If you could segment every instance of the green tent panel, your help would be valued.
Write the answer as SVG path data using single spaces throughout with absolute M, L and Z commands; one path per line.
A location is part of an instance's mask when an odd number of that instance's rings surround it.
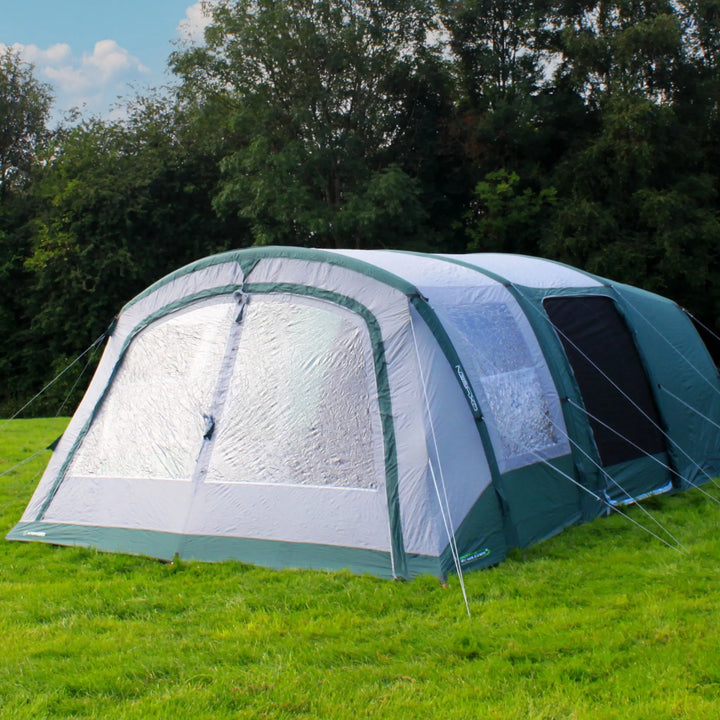
M 640 497 L 699 485 L 720 471 L 720 383 L 715 366 L 689 318 L 677 305 L 659 296 L 543 259 L 503 254 L 437 255 L 388 251 L 319 250 L 269 247 L 232 251 L 200 260 L 163 278 L 128 303 L 113 324 L 99 367 L 10 539 L 96 547 L 105 551 L 216 561 L 232 559 L 273 567 L 347 568 L 384 577 L 408 578 L 428 572 L 437 575 L 495 565 L 514 547 L 525 547 Z

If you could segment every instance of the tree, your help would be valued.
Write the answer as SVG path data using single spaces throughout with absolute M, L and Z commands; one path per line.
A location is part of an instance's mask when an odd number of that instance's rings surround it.
M 207 46 L 176 54 L 172 66 L 183 79 L 185 93 L 206 98 L 215 107 L 224 103 L 235 143 L 222 162 L 224 176 L 214 205 L 223 215 L 236 214 L 250 223 L 255 243 L 312 244 L 321 246 L 366 245 L 384 241 L 396 245 L 422 231 L 421 193 L 416 176 L 437 143 L 444 106 L 440 56 L 428 47 L 427 35 L 433 29 L 433 6 L 425 0 L 290 0 L 280 3 L 269 0 L 221 0 L 214 9 L 213 22 L 206 32 Z M 374 212 L 381 185 L 394 194 L 379 213 Z
M 42 146 L 48 135 L 47 126 L 52 98 L 48 87 L 35 79 L 33 66 L 21 61 L 18 54 L 10 48 L 0 49 L 0 204 L 4 203 L 13 186 L 18 186 L 27 180 L 30 170 L 41 154 Z
M 440 3 L 458 89 L 455 133 L 471 166 L 469 186 L 475 192 L 468 200 L 469 209 L 460 224 L 465 228 L 470 250 L 487 249 L 537 253 L 540 234 L 538 223 L 545 214 L 554 191 L 549 184 L 549 171 L 569 147 L 568 137 L 574 137 L 587 116 L 583 104 L 564 88 L 550 88 L 546 77 L 553 51 L 549 46 L 551 11 L 550 2 L 532 0 L 491 2 L 487 0 L 445 0 Z
M 538 242 L 542 233 L 540 229 L 556 199 L 554 187 L 535 191 L 531 187 L 520 188 L 520 179 L 517 174 L 501 170 L 490 173 L 476 185 L 474 202 L 465 217 L 466 233 L 469 239 L 467 251 L 505 252 L 530 254 L 537 251 Z
M 33 206 L 24 195 L 8 198 L 0 205 L 0 334 L 3 339 L 3 350 L 0 354 L 0 417 L 8 408 L 5 404 L 9 398 L 24 390 L 21 372 L 27 352 L 25 339 L 26 331 L 25 305 L 29 276 L 24 267 L 24 261 L 30 245 L 27 223 L 32 216 Z M 16 404 L 11 408 L 13 413 L 20 406 Z
M 668 0 L 622 0 L 611 2 L 603 0 L 565 0 L 558 4 L 554 17 L 555 29 L 551 43 L 556 52 L 555 83 L 562 77 L 580 91 L 590 106 L 599 107 L 606 98 L 620 95 L 640 97 L 657 102 L 666 102 L 672 99 L 678 74 L 682 70 L 685 53 L 682 18 L 678 10 L 678 4 Z
M 535 94 L 542 83 L 545 52 L 542 41 L 548 9 L 545 2 L 534 0 L 502 0 L 495 2 L 488 0 L 445 0 L 440 3 L 444 23 L 449 35 L 449 46 L 453 54 L 463 99 L 470 107 L 491 109 L 511 98 L 518 99 Z
M 35 209 L 29 192 L 32 175 L 40 167 L 42 158 L 47 154 L 45 145 L 50 136 L 46 126 L 51 100 L 48 88 L 35 80 L 32 66 L 22 62 L 12 49 L 0 47 L 0 334 L 3 338 L 4 349 L 0 356 L 0 403 L 7 400 L 9 395 L 18 390 L 23 381 L 21 371 L 28 352 L 25 340 L 27 329 L 24 304 L 27 294 L 28 275 L 23 266 L 30 244 L 29 222 Z

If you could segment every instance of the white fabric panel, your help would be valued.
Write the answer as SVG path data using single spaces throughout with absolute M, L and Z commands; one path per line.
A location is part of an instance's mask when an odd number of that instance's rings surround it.
M 112 390 L 103 401 L 67 472 L 65 483 L 71 482 L 73 477 L 97 477 L 190 480 L 204 432 L 204 417 L 209 411 L 225 349 L 229 328 L 238 312 L 236 302 L 227 298 L 222 302 L 204 303 L 172 314 L 143 330 L 129 346 L 113 382 Z
M 108 340 L 104 351 L 92 380 L 82 400 L 58 444 L 52 456 L 37 488 L 22 517 L 22 522 L 29 522 L 35 520 L 53 487 L 70 451 L 83 429 L 93 410 L 103 393 L 118 359 L 125 338 L 115 332 Z
M 259 261 L 246 280 L 251 283 L 286 283 L 322 289 L 355 299 L 368 309 L 381 323 L 383 330 L 383 336 L 390 336 L 404 327 L 408 321 L 406 300 L 403 293 L 386 284 L 358 272 L 330 264 L 283 258 L 270 258 Z
M 418 422 L 418 430 L 426 434 L 413 442 L 422 443 L 430 452 L 424 475 L 402 480 L 400 486 L 403 530 L 407 552 L 434 555 L 439 554 L 447 545 L 449 539 L 440 510 L 438 494 L 442 500 L 447 515 L 449 505 L 449 523 L 453 531 L 457 529 L 475 502 L 491 482 L 491 475 L 480 437 L 474 419 L 452 369 L 429 329 L 413 308 L 412 317 L 414 334 L 408 339 L 415 355 L 414 370 L 419 383 L 424 377 L 427 402 L 421 384 L 416 391 L 415 410 L 418 418 L 424 418 L 424 429 Z
M 446 287 L 491 285 L 496 284 L 496 281 L 473 270 L 454 263 L 444 261 L 438 257 L 401 252 L 377 250 L 332 250 L 338 254 L 367 262 L 394 274 L 412 284 L 425 295 L 436 287 Z
M 246 483 L 251 482 L 369 488 L 378 487 L 378 477 L 384 475 L 382 456 L 382 432 L 378 410 L 374 368 L 369 337 L 364 323 L 360 317 L 335 305 L 286 296 L 254 296 L 245 311 L 232 379 L 222 416 L 216 419 L 216 434 L 206 482 Z
M 502 472 L 539 461 L 537 457 L 550 458 L 569 453 L 558 395 L 543 355 L 529 322 L 513 297 L 504 286 L 496 285 L 469 294 L 467 303 L 459 299 L 457 291 L 439 292 L 434 295 L 432 305 L 449 334 L 477 396 L 491 436 L 499 467 Z
M 476 254 L 456 255 L 446 254 L 442 256 L 461 261 L 492 272 L 514 284 L 535 288 L 596 287 L 601 287 L 600 283 L 584 273 L 551 261 L 527 256 L 496 253 L 474 253 Z
M 193 499 L 192 512 L 183 531 L 189 534 L 210 534 L 294 542 L 305 542 L 388 551 L 390 546 L 387 524 L 387 502 L 384 489 L 368 490 L 332 487 L 247 483 L 243 484 L 206 484 L 199 486 Z
M 163 284 L 150 294 L 130 303 L 123 308 L 115 334 L 124 335 L 147 317 L 172 304 L 180 298 L 184 298 L 216 288 L 220 288 L 228 286 L 241 286 L 243 281 L 243 274 L 240 265 L 234 261 L 215 265 L 186 274 L 181 275 L 173 280 Z
M 60 485 L 54 500 L 44 517 L 46 521 L 53 522 L 173 532 L 182 532 L 186 519 L 188 507 L 192 497 L 193 486 L 189 483 L 179 483 L 174 481 L 124 478 L 73 477 Z
M 394 403 L 397 389 L 408 383 L 407 368 L 402 360 L 409 329 L 409 312 L 407 298 L 402 292 L 370 277 L 345 268 L 321 263 L 282 259 L 261 260 L 248 278 L 248 282 L 279 282 L 304 285 L 330 291 L 353 299 L 369 310 L 379 323 L 386 356 L 390 383 Z M 406 418 L 394 412 L 396 423 L 413 422 L 413 418 Z

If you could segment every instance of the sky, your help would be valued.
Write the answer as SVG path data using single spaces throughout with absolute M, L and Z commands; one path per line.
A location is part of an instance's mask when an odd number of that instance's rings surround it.
M 112 118 L 119 97 L 129 98 L 148 89 L 170 84 L 174 78 L 167 68 L 168 57 L 176 48 L 178 42 L 201 42 L 205 23 L 199 3 L 192 0 L 0 0 L 0 51 L 10 46 L 19 52 L 23 60 L 35 65 L 35 78 L 50 85 L 54 98 L 53 119 L 59 123 L 68 109 L 79 108 L 84 116 L 95 115 Z

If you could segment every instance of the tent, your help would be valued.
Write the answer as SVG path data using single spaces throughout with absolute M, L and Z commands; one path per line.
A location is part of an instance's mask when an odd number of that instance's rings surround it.
M 8 537 L 145 555 L 160 558 L 235 559 L 272 567 L 344 568 L 396 579 L 483 567 L 499 563 L 511 548 L 527 546 L 629 501 L 702 483 L 720 470 L 720 384 L 715 366 L 688 316 L 672 301 L 547 260 L 504 254 L 435 255 L 390 251 L 321 250 L 269 247 L 238 250 L 206 258 L 172 273 L 129 302 L 113 324 L 97 372 L 57 448 L 23 516 Z

